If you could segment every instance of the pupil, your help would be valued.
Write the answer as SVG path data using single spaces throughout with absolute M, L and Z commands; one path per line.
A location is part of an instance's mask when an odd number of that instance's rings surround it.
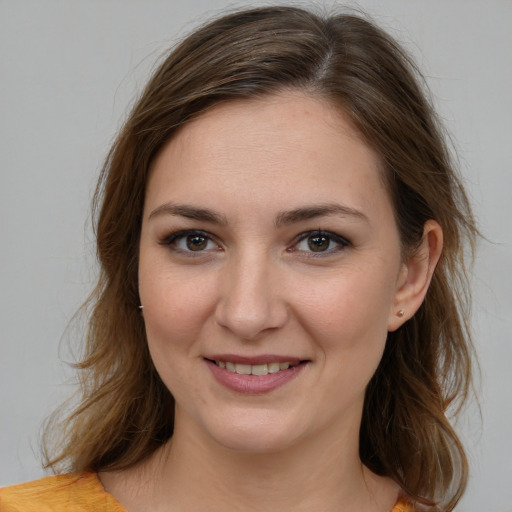
M 308 240 L 308 245 L 311 250 L 315 252 L 318 252 L 323 251 L 327 249 L 329 245 L 329 238 L 325 236 L 313 236 L 315 237 L 310 237 Z
M 207 240 L 206 237 L 201 236 L 197 235 L 192 235 L 188 236 L 186 241 L 187 245 L 187 248 L 191 250 L 192 251 L 199 251 L 205 248 L 207 244 Z

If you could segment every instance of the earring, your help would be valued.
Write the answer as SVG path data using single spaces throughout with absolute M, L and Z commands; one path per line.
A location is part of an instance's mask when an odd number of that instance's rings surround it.
M 396 314 L 399 318 L 402 318 L 404 316 L 404 312 L 401 308 Z
M 141 313 L 143 313 L 144 306 L 140 305 L 138 307 Z

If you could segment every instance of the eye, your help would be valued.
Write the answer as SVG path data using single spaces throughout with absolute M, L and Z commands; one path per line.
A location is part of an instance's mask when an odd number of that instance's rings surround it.
M 196 253 L 214 250 L 218 250 L 219 246 L 208 233 L 196 230 L 188 230 L 186 231 L 180 231 L 172 234 L 164 239 L 161 243 L 163 245 L 171 246 L 171 248 L 177 251 L 187 253 L 195 252 Z
M 294 246 L 292 250 L 297 251 L 301 251 L 311 253 L 332 253 L 341 250 L 351 244 L 346 239 L 335 233 L 318 230 L 316 231 L 304 233 L 299 236 L 299 241 Z

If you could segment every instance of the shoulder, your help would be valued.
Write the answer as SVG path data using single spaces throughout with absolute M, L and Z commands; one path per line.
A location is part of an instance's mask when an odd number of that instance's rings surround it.
M 99 510 L 103 512 L 126 512 L 124 508 L 109 494 L 105 491 L 96 473 L 84 473 L 82 474 L 69 474 L 46 477 L 35 481 L 11 486 L 0 489 L 0 512 L 91 512 Z
M 400 496 L 397 502 L 393 508 L 391 512 L 415 512 L 416 510 L 410 500 L 403 496 Z

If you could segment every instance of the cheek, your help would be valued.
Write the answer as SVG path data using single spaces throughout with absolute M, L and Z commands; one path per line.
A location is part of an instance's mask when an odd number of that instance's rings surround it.
M 150 354 L 159 375 L 178 403 L 186 403 L 192 395 L 202 400 L 199 385 L 189 378 L 193 371 L 191 367 L 201 352 L 197 342 L 201 337 L 201 333 L 209 318 L 213 299 L 210 291 L 215 289 L 213 285 L 209 286 L 207 281 L 198 282 L 190 276 L 184 276 L 182 271 L 179 276 L 167 270 L 157 271 L 155 266 L 142 264 L 139 271 L 139 290 L 141 301 L 144 306 L 144 321 Z
M 141 262 L 139 273 L 139 292 L 141 301 L 144 306 L 144 318 L 150 349 L 154 345 L 165 345 L 167 350 L 176 349 L 192 342 L 199 337 L 200 332 L 210 315 L 215 303 L 215 285 L 212 281 L 204 278 L 198 280 L 192 273 L 187 273 L 182 270 L 178 273 L 165 268 L 159 270 L 154 266 Z
M 178 265 L 166 254 L 161 246 L 156 246 L 149 236 L 145 237 L 143 229 L 139 259 L 139 294 L 141 303 L 144 307 L 143 313 L 149 351 L 154 364 L 162 380 L 178 402 L 187 403 L 191 395 L 199 395 L 199 384 L 190 376 L 197 372 L 197 361 L 201 354 L 200 340 L 204 339 L 204 330 L 210 320 L 215 301 L 216 289 L 214 275 L 201 272 L 201 265 Z
M 355 268 L 349 270 L 341 269 L 338 275 L 334 276 L 324 282 L 317 282 L 315 288 L 310 288 L 308 293 L 305 289 L 295 291 L 295 295 L 303 297 L 298 315 L 302 318 L 306 328 L 322 347 L 326 351 L 342 351 L 366 354 L 373 352 L 381 353 L 386 340 L 389 313 L 394 296 L 394 273 L 384 272 L 380 266 L 374 264 L 373 270 L 367 267 Z

